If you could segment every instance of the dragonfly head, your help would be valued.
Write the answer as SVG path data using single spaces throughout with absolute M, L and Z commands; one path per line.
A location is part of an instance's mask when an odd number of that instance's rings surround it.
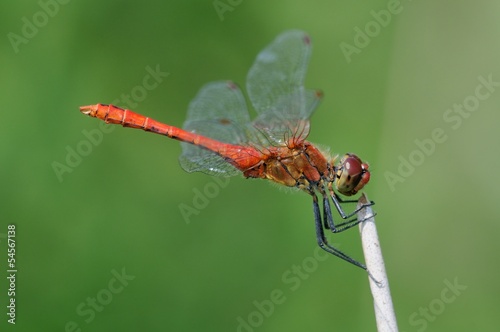
M 368 164 L 362 162 L 360 158 L 353 154 L 345 154 L 338 165 L 335 169 L 335 186 L 340 193 L 347 196 L 355 195 L 360 190 L 369 182 L 370 176 L 369 168 Z

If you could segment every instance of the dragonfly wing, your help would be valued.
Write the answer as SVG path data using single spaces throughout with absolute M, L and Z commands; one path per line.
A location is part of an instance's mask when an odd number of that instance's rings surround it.
M 259 115 L 252 123 L 255 130 L 263 134 L 261 136 L 268 140 L 267 144 L 271 144 L 286 145 L 286 143 L 291 137 L 295 137 L 295 139 L 304 140 L 309 133 L 309 121 L 307 117 L 296 117 L 292 115 L 288 116 L 279 112 L 266 112 Z M 305 90 L 305 106 L 306 114 L 312 114 L 322 99 L 322 92 L 318 90 Z M 260 140 L 261 144 L 265 146 L 262 137 Z
M 182 149 L 183 151 L 179 159 L 180 164 L 183 169 L 188 172 L 202 172 L 206 174 L 218 176 L 224 176 L 228 177 L 237 175 L 242 173 L 240 171 L 227 162 L 222 158 L 214 153 L 200 148 L 194 147 L 187 143 L 181 143 Z
M 187 121 L 184 124 L 183 129 L 227 143 L 238 144 L 245 144 L 248 140 L 246 129 L 250 121 L 246 104 L 243 94 L 237 85 L 232 82 L 213 82 L 207 84 L 201 88 L 197 95 L 189 105 Z M 212 152 L 191 144 L 185 143 L 181 143 L 182 149 L 182 153 L 179 159 L 183 169 L 189 172 L 200 171 L 212 175 L 231 176 L 240 174 L 240 171 L 235 168 L 221 157 Z
M 321 101 L 323 97 L 323 93 L 321 90 L 317 89 L 315 90 L 306 90 L 306 115 L 307 113 L 309 118 L 316 109 Z
M 247 81 L 247 87 L 250 100 L 253 106 L 259 115 L 254 122 L 255 128 L 264 133 L 269 139 L 275 143 L 281 144 L 291 136 L 301 139 L 305 139 L 309 132 L 309 125 L 308 120 L 315 108 L 321 96 L 317 91 L 305 90 L 304 82 L 311 51 L 311 45 L 309 37 L 306 33 L 298 30 L 291 30 L 280 35 L 258 55 L 248 74 Z

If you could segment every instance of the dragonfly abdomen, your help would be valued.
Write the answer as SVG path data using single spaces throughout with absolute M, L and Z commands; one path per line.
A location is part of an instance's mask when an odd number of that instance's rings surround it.
M 104 104 L 97 104 L 93 105 L 80 107 L 80 111 L 85 114 L 102 120 L 107 123 L 116 124 L 120 124 L 124 127 L 140 129 L 162 135 L 206 149 L 219 155 L 234 166 L 243 172 L 254 167 L 262 161 L 263 153 L 251 147 L 236 145 L 225 143 L 173 126 L 165 124 L 135 112 L 112 105 Z

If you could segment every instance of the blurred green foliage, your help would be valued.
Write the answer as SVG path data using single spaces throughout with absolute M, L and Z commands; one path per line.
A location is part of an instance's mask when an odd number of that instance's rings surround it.
M 492 331 L 498 324 L 498 218 L 494 216 L 500 159 L 498 151 L 500 92 L 495 84 L 478 89 L 482 79 L 500 81 L 500 6 L 493 1 L 377 1 L 367 2 L 324 1 L 84 1 L 43 0 L 39 2 L 2 2 L 0 27 L 4 37 L 0 47 L 0 65 L 2 180 L 0 231 L 0 285 L 1 326 L 7 325 L 7 224 L 17 225 L 17 331 L 71 331 L 75 326 L 84 331 L 312 331 L 374 331 L 375 322 L 366 273 L 336 258 L 325 258 L 316 249 L 310 197 L 278 190 L 264 181 L 235 178 L 218 182 L 205 174 L 187 174 L 177 165 L 180 143 L 139 131 L 102 127 L 98 121 L 79 114 L 79 105 L 114 102 L 128 108 L 125 95 L 132 95 L 133 110 L 174 125 L 182 125 L 188 103 L 204 83 L 228 78 L 242 84 L 257 53 L 285 29 L 298 28 L 309 32 L 314 47 L 306 86 L 323 90 L 326 97 L 312 118 L 310 140 L 340 153 L 354 152 L 371 163 L 372 179 L 365 191 L 376 202 L 377 220 L 400 329 L 406 331 Z M 357 230 L 331 238 L 342 250 L 361 260 L 362 256 Z M 140 90 L 148 67 L 170 73 L 154 88 Z M 211 196 L 186 223 L 178 206 L 193 205 L 199 191 Z M 64 173 L 54 171 L 54 162 L 66 165 Z M 432 138 L 437 128 L 441 133 L 441 143 Z M 447 291 L 454 282 L 467 287 Z

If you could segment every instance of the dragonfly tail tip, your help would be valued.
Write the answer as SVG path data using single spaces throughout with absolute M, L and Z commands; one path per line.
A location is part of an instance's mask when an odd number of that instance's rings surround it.
M 82 106 L 79 108 L 81 113 L 85 114 L 86 115 L 90 115 L 92 111 L 95 107 L 95 105 L 90 105 L 86 106 Z

